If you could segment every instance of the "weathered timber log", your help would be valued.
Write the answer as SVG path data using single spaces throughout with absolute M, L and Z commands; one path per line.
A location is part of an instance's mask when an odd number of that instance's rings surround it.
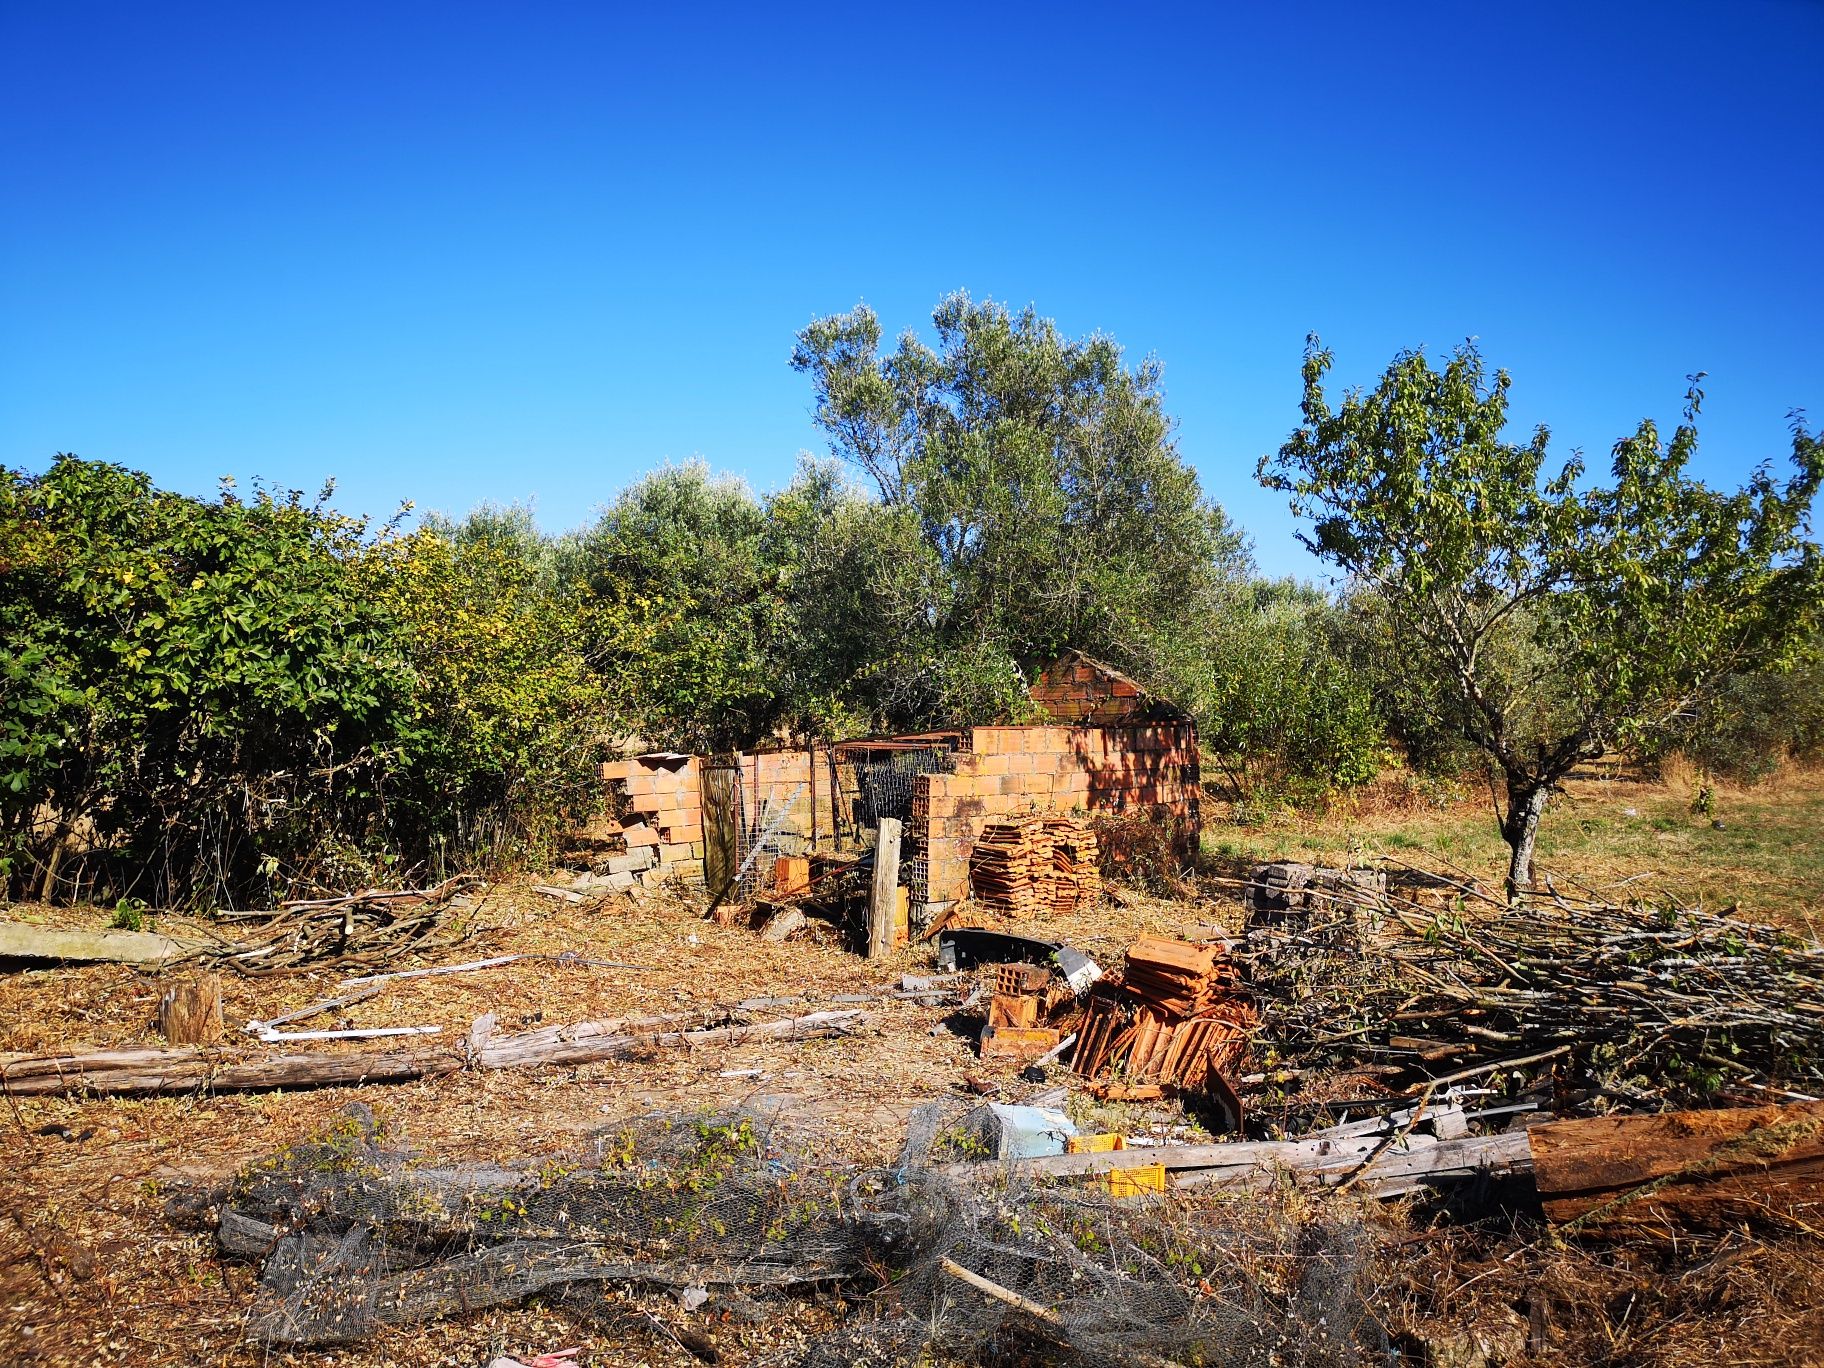
M 1548 1123 L 1531 1129 L 1536 1183 L 1548 1218 L 1593 1233 L 1649 1232 L 1676 1228 L 1717 1229 L 1752 1222 L 1801 1220 L 1815 1226 L 1824 1198 L 1824 1102 L 1784 1106 L 1612 1116 Z
M 770 917 L 760 933 L 762 940 L 776 943 L 784 941 L 806 925 L 806 916 L 799 907 L 784 907 Z
M 1030 1179 L 1085 1177 L 1162 1163 L 1176 1186 L 1264 1186 L 1284 1175 L 1309 1186 L 1335 1186 L 1347 1181 L 1368 1194 L 1389 1198 L 1433 1184 L 1488 1174 L 1525 1173 L 1531 1166 L 1527 1133 L 1511 1132 L 1497 1135 L 1444 1140 L 1416 1133 L 1397 1137 L 1368 1135 L 1273 1142 L 1251 1142 L 1190 1146 L 1162 1146 L 1021 1160 L 1002 1165 L 977 1163 L 950 1166 L 949 1173 L 988 1180 L 1004 1175 Z
M 0 1091 L 16 1096 L 51 1095 L 148 1095 L 202 1090 L 239 1091 L 405 1081 L 455 1072 L 463 1066 L 462 1055 L 446 1050 L 366 1051 L 348 1053 L 288 1055 L 268 1058 L 236 1059 L 198 1046 L 169 1049 L 136 1049 L 53 1056 L 0 1058 Z
M 633 1056 L 652 1049 L 685 1049 L 766 1039 L 801 1039 L 850 1033 L 867 1023 L 866 1012 L 823 1011 L 770 1022 L 681 1030 L 655 1030 L 628 1019 L 574 1023 L 498 1038 L 477 1029 L 467 1054 L 445 1049 L 427 1049 L 291 1055 L 260 1059 L 235 1058 L 200 1048 L 105 1051 L 78 1055 L 0 1057 L 0 1092 L 17 1096 L 99 1094 L 142 1095 L 196 1091 L 257 1090 L 405 1081 L 448 1074 L 468 1067 L 492 1069 L 578 1064 Z
M 75 963 L 116 963 L 140 965 L 156 965 L 174 961 L 205 947 L 208 942 L 174 938 L 148 932 L 59 930 L 12 922 L 0 922 L 0 960 L 11 959 L 41 960 Z
M 865 1025 L 867 1014 L 858 1010 L 824 1011 L 763 1023 L 678 1031 L 598 1032 L 590 1029 L 603 1023 L 586 1023 L 548 1028 L 490 1041 L 475 1054 L 475 1067 L 497 1069 L 553 1064 L 570 1065 L 625 1057 L 653 1049 L 677 1048 L 686 1050 L 703 1046 L 769 1039 L 791 1040 L 846 1034 Z
M 201 973 L 167 989 L 161 998 L 157 1012 L 157 1029 L 171 1045 L 205 1045 L 217 1043 L 223 1035 L 223 1023 L 219 974 Z

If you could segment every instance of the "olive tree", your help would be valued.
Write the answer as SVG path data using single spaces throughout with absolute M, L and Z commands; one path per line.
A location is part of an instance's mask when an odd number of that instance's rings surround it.
M 1050 319 L 957 292 L 941 300 L 933 315 L 935 347 L 908 331 L 887 351 L 878 317 L 867 306 L 815 321 L 799 334 L 792 364 L 814 382 L 817 418 L 835 454 L 871 478 L 885 507 L 909 513 L 936 563 L 927 610 L 938 665 L 964 676 L 939 690 L 948 698 L 976 700 L 965 712 L 1017 706 L 1023 690 L 1019 672 L 1074 646 L 1109 658 L 1174 691 L 1208 661 L 1195 645 L 1251 568 L 1244 541 L 1177 452 L 1171 420 L 1164 410 L 1161 365 L 1151 356 L 1130 367 L 1119 344 L 1105 335 L 1069 339 Z
M 1510 377 L 1487 369 L 1476 347 L 1466 343 L 1439 369 L 1418 351 L 1399 354 L 1371 391 L 1351 390 L 1334 405 L 1323 384 L 1334 359 L 1313 337 L 1304 360 L 1303 424 L 1257 471 L 1264 485 L 1290 494 L 1293 511 L 1311 521 L 1305 544 L 1383 604 L 1408 669 L 1429 673 L 1442 686 L 1429 693 L 1443 722 L 1490 756 L 1505 780 L 1504 838 L 1510 847 L 1509 896 L 1532 882 L 1534 841 L 1549 796 L 1578 764 L 1619 746 L 1637 746 L 1685 716 L 1730 675 L 1779 662 L 1808 638 L 1824 603 L 1824 558 L 1808 538 L 1810 510 L 1824 473 L 1824 444 L 1794 420 L 1791 477 L 1779 482 L 1763 464 L 1738 491 L 1715 490 L 1688 475 L 1702 395 L 1694 376 L 1683 419 L 1667 440 L 1650 419 L 1614 446 L 1610 482 L 1592 484 L 1575 454 L 1554 473 L 1545 469 L 1549 434 L 1543 426 L 1519 443 L 1505 439 Z

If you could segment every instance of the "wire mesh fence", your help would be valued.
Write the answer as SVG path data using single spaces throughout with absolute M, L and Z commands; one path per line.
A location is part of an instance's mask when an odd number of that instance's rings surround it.
M 907 842 L 902 848 L 902 878 L 908 888 L 911 903 L 916 907 L 929 901 L 928 856 L 921 830 L 912 820 L 916 780 L 922 774 L 954 772 L 959 738 L 947 737 L 927 742 L 849 743 L 831 748 L 829 754 L 830 786 L 838 848 L 861 846 L 864 833 L 872 832 L 883 817 L 907 823 Z
M 358 1342 L 384 1329 L 541 1297 L 586 1324 L 614 1326 L 613 1302 L 623 1288 L 739 1289 L 742 1295 L 777 1298 L 817 1285 L 840 1285 L 856 1307 L 831 1334 L 805 1348 L 782 1348 L 765 1362 L 807 1365 L 986 1361 L 1009 1354 L 1026 1363 L 1344 1365 L 1385 1350 L 1369 1300 L 1374 1260 L 1369 1232 L 1346 1208 L 1287 1204 L 1269 1196 L 1117 1198 L 1098 1188 L 1025 1186 L 979 1181 L 976 1166 L 927 1165 L 915 1154 L 890 1169 L 836 1165 L 756 1110 L 646 1116 L 606 1127 L 569 1155 L 532 1164 L 435 1166 L 390 1143 L 361 1108 L 337 1127 L 243 1171 L 224 1201 L 218 1234 L 224 1249 L 262 1265 L 247 1333 L 268 1347 Z M 983 1295 L 982 1279 L 1012 1298 Z

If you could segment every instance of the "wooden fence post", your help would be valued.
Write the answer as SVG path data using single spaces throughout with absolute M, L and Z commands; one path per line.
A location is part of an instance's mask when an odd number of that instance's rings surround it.
M 869 915 L 868 959 L 885 958 L 893 949 L 902 824 L 899 819 L 881 818 L 878 825 Z

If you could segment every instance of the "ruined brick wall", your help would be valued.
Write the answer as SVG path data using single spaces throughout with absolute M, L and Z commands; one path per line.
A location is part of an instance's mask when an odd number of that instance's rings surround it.
M 972 730 L 970 751 L 958 754 L 954 773 L 920 776 L 916 786 L 912 824 L 927 864 L 927 902 L 944 903 L 967 895 L 969 853 L 988 822 L 1030 811 L 1095 813 L 1139 810 L 1176 825 L 1184 842 L 1194 841 L 1199 819 L 1199 770 L 1194 725 L 1187 721 L 1109 726 L 982 727 Z
M 1109 723 L 1132 719 L 1152 707 L 1143 689 L 1134 681 L 1105 665 L 1074 653 L 1048 665 L 1028 692 L 1043 717 L 1058 723 L 1092 722 Z
M 655 851 L 656 863 L 639 873 L 640 880 L 651 887 L 668 878 L 702 883 L 703 842 L 700 758 L 659 755 L 647 755 L 602 764 L 599 776 L 625 798 L 626 815 L 618 825 L 618 833 L 626 842 L 629 854 L 648 847 Z M 617 824 L 609 822 L 601 828 L 612 835 Z
M 908 835 L 911 859 L 924 861 L 923 901 L 940 904 L 967 895 L 967 859 L 986 822 L 1026 812 L 1140 812 L 1173 823 L 1187 844 L 1197 831 L 1199 778 L 1194 726 L 1190 722 L 1125 722 L 1113 725 L 978 726 L 969 733 L 969 746 L 954 756 L 954 772 L 917 775 Z M 655 863 L 634 872 L 648 886 L 673 878 L 702 886 L 704 852 L 702 777 L 707 758 L 659 754 L 604 764 L 601 775 L 622 798 L 626 813 L 618 828 L 630 851 L 653 848 Z M 828 748 L 786 749 L 737 756 L 744 827 L 756 832 L 769 804 L 790 804 L 774 844 L 787 854 L 809 850 L 814 830 L 823 850 L 836 845 Z
M 700 887 L 703 880 L 704 839 L 702 799 L 702 768 L 712 762 L 707 757 L 654 754 L 607 762 L 599 774 L 625 806 L 625 819 L 592 824 L 590 834 L 623 837 L 630 852 L 651 846 L 656 852 L 656 863 L 640 872 L 641 881 L 651 886 L 672 877 Z M 777 841 L 786 852 L 808 849 L 814 828 L 828 842 L 831 826 L 827 749 L 819 748 L 814 755 L 802 749 L 763 752 L 736 756 L 734 762 L 741 772 L 740 794 L 744 824 L 753 830 L 772 802 L 774 811 L 790 802 Z M 813 828 L 811 770 L 816 765 L 817 826 Z

